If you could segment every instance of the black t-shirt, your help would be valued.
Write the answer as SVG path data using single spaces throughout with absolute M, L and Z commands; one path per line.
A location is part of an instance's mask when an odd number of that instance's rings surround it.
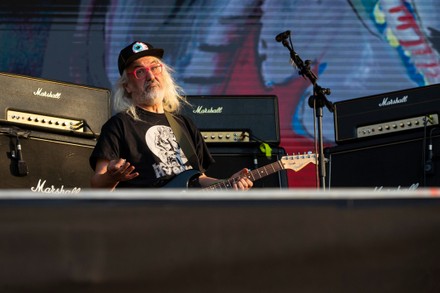
M 125 159 L 136 168 L 140 175 L 134 179 L 120 182 L 117 187 L 131 187 L 135 188 L 148 187 L 161 187 L 174 177 L 186 170 L 195 169 L 203 173 L 214 161 L 198 129 L 190 119 L 182 115 L 173 115 L 177 122 L 188 135 L 194 147 L 198 161 L 198 166 L 193 168 L 188 160 L 189 155 L 184 154 L 164 114 L 155 113 L 136 108 L 140 120 L 136 120 L 126 112 L 119 113 L 110 118 L 102 127 L 100 135 L 90 158 L 90 165 L 94 169 L 99 158 L 110 160 L 121 158 Z

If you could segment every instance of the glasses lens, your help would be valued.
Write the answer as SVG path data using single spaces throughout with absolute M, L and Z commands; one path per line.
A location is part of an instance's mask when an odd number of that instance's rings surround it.
M 153 72 L 152 73 L 156 75 L 157 74 L 161 73 L 162 69 L 162 65 L 160 64 L 158 65 L 153 66 L 149 69 Z
M 133 73 L 136 79 L 142 79 L 146 78 L 148 70 L 149 71 L 155 75 L 156 75 L 162 72 L 162 64 L 158 64 L 151 67 L 140 67 L 134 70 Z
M 146 70 L 147 72 L 146 68 L 137 68 L 134 72 L 135 77 L 138 79 L 142 79 L 146 77 Z

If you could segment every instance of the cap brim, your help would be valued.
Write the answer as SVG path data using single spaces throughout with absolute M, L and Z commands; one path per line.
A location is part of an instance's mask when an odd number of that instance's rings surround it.
M 132 62 L 142 57 L 149 56 L 158 57 L 156 58 L 162 59 L 162 58 L 164 54 L 164 50 L 159 48 L 154 48 L 152 49 L 151 49 L 139 52 L 131 56 L 130 57 L 126 62 L 126 64 L 125 68 L 129 66 Z

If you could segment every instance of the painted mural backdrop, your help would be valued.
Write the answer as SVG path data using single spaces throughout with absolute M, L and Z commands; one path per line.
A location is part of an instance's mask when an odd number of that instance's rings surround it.
M 26 5 L 5 1 L 0 4 L 0 71 L 8 72 L 105 88 L 110 88 L 118 76 L 116 61 L 120 49 L 134 40 L 143 40 L 166 49 L 165 59 L 176 71 L 176 78 L 188 95 L 278 95 L 281 144 L 289 154 L 314 150 L 315 134 L 315 114 L 307 103 L 312 91 L 310 82 L 299 75 L 297 69 L 291 64 L 289 52 L 281 43 L 275 41 L 275 35 L 290 29 L 294 49 L 303 60 L 310 60 L 320 86 L 331 89 L 328 99 L 332 102 L 433 84 L 440 83 L 439 33 L 440 27 L 440 7 L 436 0 L 411 1 L 405 0 L 290 0 L 180 1 L 133 1 L 62 1 L 36 1 Z M 311 165 L 297 173 L 289 173 L 289 185 L 293 187 L 316 187 L 316 169 Z M 333 114 L 325 110 L 323 131 L 326 147 L 334 144 Z

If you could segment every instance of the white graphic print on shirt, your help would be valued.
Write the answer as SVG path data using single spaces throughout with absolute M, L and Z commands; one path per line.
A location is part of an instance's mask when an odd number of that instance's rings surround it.
M 153 167 L 157 178 L 167 175 L 178 174 L 193 167 L 188 164 L 188 159 L 178 144 L 174 134 L 169 126 L 157 125 L 149 128 L 145 136 L 147 146 L 160 160 L 162 162 L 153 164 Z

